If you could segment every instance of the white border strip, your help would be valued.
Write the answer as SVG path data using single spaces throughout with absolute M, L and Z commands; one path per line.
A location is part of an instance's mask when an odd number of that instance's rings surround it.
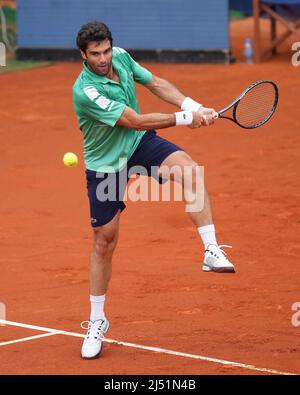
M 107 342 L 134 348 L 146 350 L 154 352 L 194 359 L 225 365 L 249 370 L 279 375 L 299 375 L 299 373 L 295 373 L 283 372 L 271 369 L 265 368 L 260 368 L 253 365 L 244 364 L 216 358 L 207 357 L 199 355 L 184 353 L 166 349 L 154 347 L 145 346 L 137 344 L 114 340 L 106 338 L 103 341 Z M 4 320 L 0 320 L 0 324 L 9 325 L 31 329 L 49 332 L 49 334 L 61 334 L 69 336 L 84 338 L 85 335 L 77 333 L 59 330 L 38 326 L 20 323 Z
M 3 346 L 16 343 L 32 340 L 40 338 L 52 336 L 56 335 L 56 333 L 47 333 L 45 334 L 37 335 L 24 338 L 16 339 L 16 340 L 4 342 L 0 343 L 0 346 Z

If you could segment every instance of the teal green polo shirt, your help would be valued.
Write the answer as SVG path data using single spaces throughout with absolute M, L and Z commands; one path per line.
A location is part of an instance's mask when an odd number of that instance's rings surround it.
M 85 63 L 82 71 L 78 77 L 73 87 L 73 102 L 80 128 L 83 134 L 84 148 L 84 157 L 86 169 L 103 172 L 116 172 L 123 168 L 135 150 L 146 131 L 138 131 L 120 126 L 116 125 L 126 106 L 130 107 L 139 113 L 139 108 L 136 96 L 135 83 L 148 84 L 152 78 L 152 74 L 146 69 L 133 60 L 131 57 L 124 49 L 113 47 L 112 63 L 112 67 L 119 77 L 119 83 L 105 77 L 99 76 L 91 71 Z

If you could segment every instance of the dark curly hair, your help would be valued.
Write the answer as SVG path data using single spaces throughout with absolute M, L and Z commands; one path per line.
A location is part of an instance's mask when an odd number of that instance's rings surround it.
M 113 42 L 112 35 L 108 27 L 103 23 L 98 21 L 94 21 L 86 24 L 82 26 L 77 36 L 76 42 L 79 49 L 86 53 L 86 51 L 90 42 L 94 41 L 99 42 L 103 41 L 108 39 L 113 47 Z

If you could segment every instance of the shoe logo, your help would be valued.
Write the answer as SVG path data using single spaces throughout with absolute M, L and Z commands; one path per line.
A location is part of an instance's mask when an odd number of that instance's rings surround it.
M 92 224 L 97 222 L 97 219 L 93 218 L 91 218 L 91 222 Z

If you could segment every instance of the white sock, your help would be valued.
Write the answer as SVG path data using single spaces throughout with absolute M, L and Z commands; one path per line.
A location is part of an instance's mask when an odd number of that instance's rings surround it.
M 105 319 L 104 309 L 105 295 L 96 296 L 92 295 L 90 295 L 91 308 L 90 321 L 92 321 L 94 322 L 101 319 Z
M 213 244 L 217 245 L 217 243 L 215 233 L 215 226 L 212 224 L 200 227 L 197 228 L 197 229 L 204 245 L 205 250 L 209 244 Z

